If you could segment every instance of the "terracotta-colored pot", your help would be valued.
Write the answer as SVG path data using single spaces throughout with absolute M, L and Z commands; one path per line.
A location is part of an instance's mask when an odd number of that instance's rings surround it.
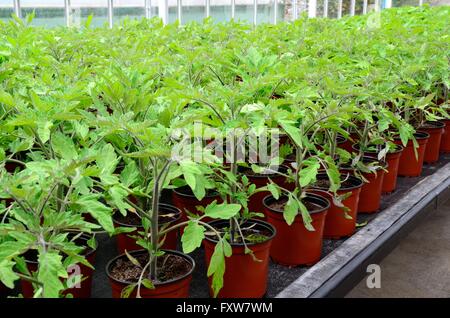
M 265 241 L 256 243 L 247 243 L 247 246 L 252 250 L 254 255 L 259 261 L 255 261 L 251 255 L 245 253 L 245 249 L 243 243 L 231 243 L 232 249 L 232 256 L 225 259 L 225 273 L 223 279 L 224 284 L 218 295 L 221 298 L 262 298 L 266 292 L 268 273 L 270 248 L 273 238 L 276 233 L 275 228 L 268 223 L 260 220 L 249 220 L 240 227 L 253 226 L 252 230 L 255 230 L 267 233 L 268 237 Z M 214 237 L 207 236 L 203 243 L 205 250 L 205 261 L 208 268 L 217 242 Z M 229 221 L 223 220 L 216 220 L 208 223 L 216 229 L 222 229 L 229 226 Z M 210 276 L 209 281 L 210 287 L 212 281 Z M 212 289 L 210 288 L 210 294 L 213 295 Z
M 72 294 L 74 298 L 90 298 L 91 296 L 92 278 L 94 269 L 91 268 L 83 264 L 78 264 L 79 270 L 74 268 L 75 270 L 71 272 L 68 272 L 69 276 L 76 274 L 81 274 L 83 279 L 79 284 L 79 286 L 68 289 L 63 292 L 63 295 Z M 32 298 L 34 294 L 32 283 L 23 279 L 20 282 L 23 296 L 26 298 Z M 96 250 L 88 248 L 84 256 L 91 265 L 95 265 L 95 260 Z M 30 272 L 36 272 L 38 269 L 38 262 L 33 260 L 26 260 L 27 267 Z M 77 241 L 87 242 L 91 237 L 91 236 L 87 234 L 83 234 Z
M 446 119 L 442 121 L 445 123 L 445 127 L 444 132 L 441 139 L 440 152 L 446 153 L 450 153 L 450 119 Z
M 427 143 L 425 152 L 424 157 L 424 163 L 436 163 L 439 159 L 439 154 L 442 136 L 445 130 L 445 122 L 436 121 L 434 122 L 426 122 L 425 126 L 421 127 L 420 130 L 428 133 L 430 136 Z
M 400 159 L 398 174 L 399 176 L 416 177 L 421 175 L 423 166 L 424 157 L 428 140 L 430 136 L 429 134 L 425 132 L 417 131 L 414 135 L 419 145 L 417 152 L 418 156 L 416 159 L 413 142 L 410 140 L 407 144 L 402 153 Z M 400 139 L 396 138 L 394 142 L 401 145 L 402 143 Z
M 200 215 L 204 214 L 197 210 L 197 206 L 205 207 L 211 203 L 215 200 L 220 203 L 222 201 L 219 195 L 215 192 L 207 194 L 205 196 L 202 200 L 198 200 L 192 192 L 189 186 L 184 186 L 173 190 L 172 195 L 172 201 L 174 206 L 181 210 L 181 222 L 188 221 L 188 216 L 186 210 L 193 214 Z M 212 220 L 209 218 L 204 218 L 203 221 L 208 222 Z
M 275 184 L 280 186 L 289 190 L 293 190 L 295 187 L 295 183 L 288 183 L 285 177 L 275 173 L 267 174 L 257 174 L 249 173 L 246 171 L 242 171 L 246 176 L 251 184 L 255 184 L 257 188 L 263 187 L 269 184 L 271 179 Z M 255 194 L 250 197 L 248 203 L 249 211 L 251 212 L 264 213 L 264 207 L 262 202 L 265 196 L 271 193 L 268 191 L 263 191 Z M 281 164 L 278 168 L 280 172 L 286 174 L 288 169 L 289 168 Z
M 396 149 L 391 151 L 386 154 L 385 160 L 388 166 L 387 167 L 384 176 L 382 188 L 382 193 L 390 193 L 395 191 L 397 185 L 398 171 L 399 164 L 401 155 L 403 151 L 403 146 L 396 144 Z M 375 151 L 365 151 L 363 156 L 378 158 L 379 151 L 373 150 Z M 354 143 L 353 148 L 355 151 L 359 151 L 359 145 Z
M 383 167 L 378 169 L 373 173 L 362 173 L 363 177 L 367 180 L 362 187 L 359 200 L 358 209 L 358 213 L 373 213 L 378 211 L 380 207 L 382 192 L 382 188 L 385 172 L 384 168 L 389 168 L 386 162 Z M 370 157 L 363 157 L 363 162 L 376 162 L 377 159 Z
M 329 192 L 327 187 L 315 185 L 315 189 L 311 190 L 314 193 L 325 197 L 330 203 L 330 208 L 329 208 L 326 216 L 324 230 L 323 234 L 324 238 L 337 239 L 349 236 L 353 234 L 356 227 L 358 203 L 359 203 L 359 197 L 363 183 L 360 179 L 352 175 L 348 175 L 342 174 L 341 181 L 345 182 L 337 192 L 338 196 L 350 194 L 350 196 L 343 200 L 342 203 L 348 209 L 346 213 L 352 218 L 346 218 L 343 208 L 336 206 L 333 202 L 333 194 Z M 317 180 L 329 180 L 329 179 L 326 173 L 321 173 L 317 175 Z
M 135 222 L 135 224 L 128 224 L 118 219 L 117 213 L 113 218 L 114 225 L 117 227 L 135 227 L 138 229 L 130 233 L 121 233 L 116 236 L 118 252 L 123 253 L 126 251 L 139 250 L 143 248 L 136 244 L 136 240 L 130 236 L 138 235 L 138 231 L 139 232 L 145 231 L 141 225 L 141 223 Z M 159 204 L 160 224 L 159 222 L 161 228 L 167 228 L 168 226 L 172 226 L 179 222 L 181 218 L 181 212 L 178 208 L 168 204 L 161 203 Z M 162 248 L 166 249 L 175 250 L 177 249 L 178 237 L 178 231 L 179 230 L 175 229 L 166 234 L 164 243 Z M 166 220 L 161 220 L 163 214 L 174 214 L 170 218 L 170 220 L 164 219 Z M 165 238 L 161 238 L 160 241 L 164 239 Z
M 165 253 L 175 255 L 182 257 L 191 265 L 191 270 L 180 277 L 163 282 L 154 282 L 155 289 L 148 289 L 142 286 L 140 292 L 140 296 L 143 298 L 189 298 L 189 288 L 192 280 L 192 276 L 195 266 L 195 262 L 190 256 L 177 251 L 169 250 L 164 250 Z M 112 268 L 119 259 L 127 259 L 126 254 L 122 254 L 109 261 L 106 267 L 106 271 L 112 288 L 112 298 L 121 298 L 121 294 L 123 289 L 131 284 L 133 282 L 130 282 L 119 280 L 111 276 L 111 272 Z M 147 250 L 136 250 L 129 253 L 134 257 L 147 253 Z M 136 287 L 130 295 L 130 298 L 135 298 L 137 293 L 137 289 Z
M 353 150 L 352 145 L 358 141 L 359 140 L 359 136 L 357 133 L 353 132 L 351 132 L 349 138 L 344 140 L 346 141 L 342 143 L 337 145 L 340 148 L 345 150 L 350 153 L 352 153 Z
M 273 241 L 270 253 L 272 260 L 277 263 L 288 266 L 307 265 L 312 265 L 319 261 L 321 257 L 323 237 L 323 231 L 327 212 L 330 206 L 330 202 L 321 196 L 309 192 L 303 200 L 307 204 L 315 205 L 314 209 L 309 211 L 312 218 L 312 225 L 315 231 L 309 231 L 304 225 L 301 215 L 296 216 L 292 224 L 288 225 L 284 219 L 282 210 L 275 210 L 270 205 L 278 201 L 270 195 L 264 198 L 264 204 L 268 221 L 275 227 L 277 234 Z M 279 200 L 287 200 L 287 198 L 283 197 Z

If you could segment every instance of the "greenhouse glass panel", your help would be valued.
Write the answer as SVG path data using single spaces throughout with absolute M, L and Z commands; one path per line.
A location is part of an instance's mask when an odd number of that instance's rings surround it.
M 210 9 L 210 16 L 212 17 L 215 22 L 220 22 L 229 21 L 231 18 L 231 0 L 211 0 Z
M 328 17 L 331 18 L 337 18 L 338 16 L 339 5 L 339 1 L 337 0 L 329 0 L 328 5 Z
M 182 3 L 182 20 L 183 24 L 186 23 L 193 21 L 202 22 L 206 16 L 205 13 L 205 0 L 183 0 Z M 177 0 L 173 0 L 171 1 L 175 1 L 175 10 L 173 11 L 176 17 L 176 1 Z M 169 14 L 172 14 L 171 7 L 170 3 L 169 6 Z
M 412 6 L 416 6 L 419 5 L 419 0 L 392 0 L 392 7 Z M 424 2 L 425 4 L 425 1 Z
M 129 19 L 139 19 L 145 17 L 145 0 L 114 0 L 113 11 L 113 16 L 114 22 L 118 23 L 123 20 L 128 18 Z
M 10 19 L 11 19 L 11 15 L 14 13 L 13 2 L 12 0 L 0 0 L 0 20 L 2 21 L 6 21 Z
M 20 0 L 21 8 L 21 14 L 23 18 L 35 11 L 35 16 L 32 22 L 32 25 L 39 26 L 52 27 L 57 26 L 61 26 L 65 25 L 65 19 L 64 0 L 26 0 Z
M 91 15 L 93 16 L 92 20 L 91 25 L 97 27 L 106 25 L 108 22 L 108 0 L 71 0 L 71 15 L 70 19 L 71 25 L 79 26 L 83 25 L 88 17 Z
M 364 0 L 356 0 L 355 5 L 355 15 L 361 15 L 363 14 Z
M 253 0 L 236 0 L 235 3 L 235 20 L 250 23 L 254 22 L 253 21 Z

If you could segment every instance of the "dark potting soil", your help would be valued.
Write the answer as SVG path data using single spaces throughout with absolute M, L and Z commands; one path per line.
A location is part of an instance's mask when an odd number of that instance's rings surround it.
M 157 282 L 163 282 L 175 279 L 183 276 L 191 270 L 192 266 L 186 259 L 180 256 L 171 254 L 166 254 L 157 258 L 158 267 L 157 278 Z M 127 258 L 121 258 L 117 259 L 116 263 L 112 266 L 110 274 L 114 278 L 121 281 L 132 282 L 134 283 L 138 281 L 143 269 L 148 261 L 149 257 L 147 253 L 134 257 L 142 265 L 139 267 L 134 264 Z M 148 268 L 144 274 L 144 277 L 148 277 L 149 273 Z
M 98 240 L 98 248 L 96 252 L 95 268 L 93 280 L 92 293 L 92 298 L 106 298 L 111 297 L 111 289 L 105 269 L 108 262 L 118 254 L 116 246 L 116 239 L 105 234 L 101 234 L 97 236 Z M 358 214 L 357 222 L 360 226 L 357 231 L 376 217 L 383 213 L 383 210 L 395 203 L 412 187 L 417 183 L 435 172 L 446 164 L 450 162 L 450 154 L 442 154 L 438 163 L 424 165 L 423 173 L 421 177 L 406 178 L 399 178 L 397 190 L 391 194 L 383 195 L 380 212 L 371 214 Z M 291 268 L 270 262 L 266 297 L 274 297 L 285 288 L 307 271 L 311 267 L 303 266 L 293 267 Z M 204 248 L 200 248 L 190 254 L 194 258 L 196 265 L 193 274 L 190 290 L 190 298 L 205 298 L 210 297 L 206 272 Z M 331 253 L 343 243 L 348 238 L 342 238 L 337 240 L 323 239 L 322 258 Z M 169 191 L 164 190 L 163 195 L 163 203 L 171 203 L 171 196 Z M 11 294 L 16 295 L 21 291 L 18 289 Z M 179 244 L 178 250 L 181 250 L 181 245 Z
M 187 196 L 194 196 L 193 192 L 189 186 L 183 186 L 178 188 L 177 187 L 176 191 Z M 218 195 L 218 192 L 217 192 L 213 190 L 207 190 L 206 193 L 205 197 L 210 197 Z
M 255 243 L 261 243 L 266 241 L 272 236 L 272 232 L 266 228 L 257 224 L 253 223 L 254 224 L 247 224 L 241 225 L 241 231 L 246 243 L 248 244 Z M 229 233 L 229 228 L 226 226 L 218 228 L 215 229 L 222 235 Z M 236 235 L 235 237 L 236 243 L 240 244 L 243 243 L 242 237 L 238 231 L 236 231 Z M 209 236 L 214 240 L 215 240 L 214 234 Z
M 281 198 L 280 200 L 273 202 L 270 204 L 269 205 L 270 208 L 276 211 L 284 211 L 284 208 L 289 199 L 286 198 Z M 322 206 L 308 201 L 302 200 L 303 205 L 304 204 L 308 211 L 312 212 L 323 208 Z
M 121 215 L 123 214 L 117 213 L 114 217 L 114 218 L 117 222 L 131 226 L 140 227 L 142 224 L 140 216 L 135 213 L 129 212 L 128 212 L 126 216 Z M 162 212 L 162 216 L 161 214 L 158 219 L 160 224 L 162 224 L 170 222 L 175 220 L 176 219 L 174 216 L 170 215 L 172 213 L 168 212 L 164 215 L 165 211 L 160 211 L 160 215 Z
M 322 189 L 329 189 L 329 188 L 331 185 L 329 180 L 327 179 L 319 179 L 313 184 L 316 186 Z M 343 181 L 341 179 L 341 187 L 345 189 L 346 188 L 350 188 L 354 186 L 355 186 L 355 184 L 349 180 L 347 179 Z
M 446 127 L 444 126 L 440 127 L 439 122 L 434 123 L 432 122 L 425 122 L 427 123 L 423 123 L 418 130 L 423 129 L 430 129 L 437 128 L 435 129 L 442 128 Z

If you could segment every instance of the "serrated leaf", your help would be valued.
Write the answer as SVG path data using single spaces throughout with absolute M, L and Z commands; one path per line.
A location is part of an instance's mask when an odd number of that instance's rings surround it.
M 187 254 L 193 252 L 196 248 L 200 247 L 202 242 L 205 237 L 205 228 L 194 221 L 189 221 L 184 231 L 183 235 L 181 239 L 182 244 L 183 252 Z
M 43 296 L 47 298 L 58 298 L 62 290 L 64 290 L 64 286 L 60 279 L 61 278 L 67 278 L 68 276 L 67 272 L 63 265 L 62 260 L 62 256 L 55 252 L 47 252 L 39 254 L 38 260 L 39 264 L 37 278 L 43 285 Z
M 219 219 L 229 219 L 236 215 L 241 209 L 241 205 L 239 204 L 229 204 L 227 203 L 217 204 L 217 201 L 215 200 L 205 208 L 205 215 L 206 215 L 212 218 Z
M 13 268 L 15 264 L 14 262 L 10 260 L 5 259 L 1 261 L 0 262 L 0 281 L 7 287 L 11 289 L 15 288 L 14 287 L 14 283 L 19 277 L 13 270 Z

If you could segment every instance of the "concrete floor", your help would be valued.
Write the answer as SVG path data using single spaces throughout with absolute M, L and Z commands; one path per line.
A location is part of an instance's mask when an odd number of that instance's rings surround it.
M 366 277 L 345 297 L 363 298 L 418 297 L 450 297 L 450 200 L 399 243 L 397 247 L 379 264 L 381 269 L 381 288 L 369 289 L 366 285 Z

